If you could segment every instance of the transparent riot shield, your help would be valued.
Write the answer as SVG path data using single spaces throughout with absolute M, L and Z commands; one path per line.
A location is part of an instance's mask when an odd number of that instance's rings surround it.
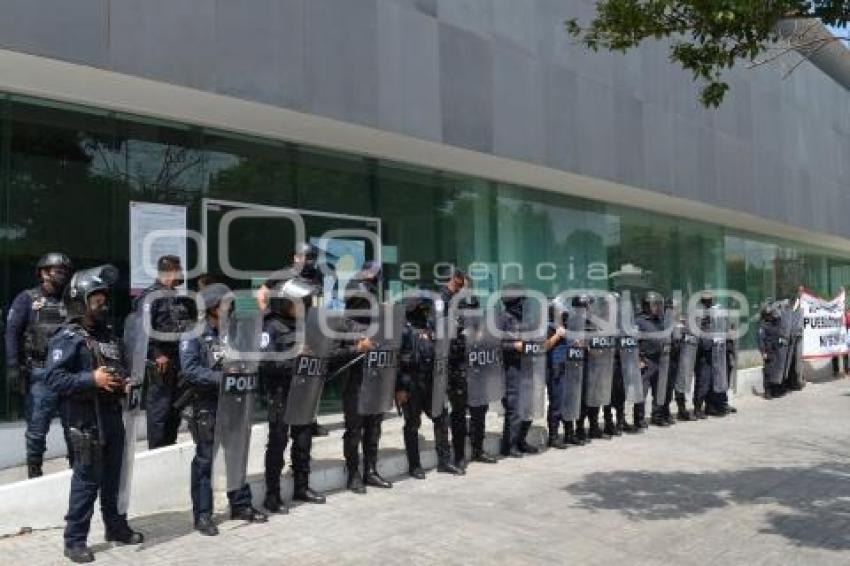
M 444 316 L 439 315 L 435 321 L 434 344 L 434 363 L 432 379 L 431 400 L 428 411 L 429 417 L 436 418 L 443 414 L 446 405 L 447 397 L 450 345 L 449 334 L 449 320 Z
M 793 357 L 792 369 L 793 375 L 792 384 L 799 388 L 803 387 L 805 383 L 805 379 L 803 373 L 804 364 L 803 363 L 803 342 L 802 338 L 803 324 L 803 313 L 801 309 L 797 309 L 793 311 L 794 313 L 794 321 L 792 337 L 791 350 Z
M 369 339 L 376 345 L 365 353 L 363 363 L 363 377 L 359 394 L 358 411 L 361 415 L 381 414 L 392 409 L 393 405 L 399 353 L 402 338 L 404 315 L 403 305 L 398 304 L 380 304 L 375 324 L 378 331 Z
M 220 386 L 215 425 L 214 440 L 213 480 L 216 489 L 224 488 L 229 492 L 245 486 L 247 464 L 249 453 L 254 402 L 259 380 L 257 359 L 260 348 L 262 320 L 259 312 L 237 312 L 224 320 L 222 378 Z
M 325 312 L 318 308 L 310 308 L 304 317 L 303 332 L 297 339 L 300 343 L 296 345 L 298 352 L 293 361 L 292 375 L 283 416 L 283 420 L 287 425 L 298 426 L 311 424 L 315 420 L 328 371 L 329 353 L 332 342 L 322 330 L 320 319 Z
M 634 311 L 630 303 L 624 301 L 621 305 L 620 312 L 620 325 L 621 334 L 618 343 L 618 351 L 626 401 L 632 403 L 639 403 L 644 401 L 643 383 L 640 368 L 640 358 L 639 345 L 637 336 L 638 330 L 634 320 Z
M 728 329 L 728 319 L 725 310 L 718 307 L 712 307 L 711 320 L 712 344 L 711 353 L 712 375 L 712 390 L 716 393 L 725 393 L 728 389 L 728 373 L 726 345 L 726 337 Z
M 610 404 L 612 391 L 615 354 L 617 343 L 617 315 L 616 310 L 617 302 L 613 295 L 597 296 L 595 301 L 591 305 L 589 311 L 589 322 L 588 326 L 591 330 L 587 337 L 586 368 L 586 383 L 585 402 L 588 407 L 600 407 Z
M 461 332 L 466 350 L 467 406 L 472 407 L 485 406 L 502 398 L 504 394 L 504 384 L 501 341 L 490 329 L 486 317 L 491 316 L 491 320 L 495 320 L 494 311 L 479 311 L 475 314 L 465 313 L 463 320 L 464 328 Z
M 792 344 L 796 320 L 796 315 L 794 310 L 787 305 L 781 310 L 779 346 L 783 352 L 779 357 L 782 361 L 780 370 L 781 374 L 775 378 L 779 381 L 771 381 L 777 384 L 785 382 L 788 378 L 791 371 L 791 364 L 794 362 L 793 357 Z
M 545 328 L 541 328 L 539 332 L 535 331 L 529 340 L 523 340 L 523 350 L 521 357 L 520 383 L 517 413 L 522 420 L 531 420 L 545 416 L 546 400 L 546 354 L 544 346 L 545 338 Z
M 670 376 L 670 358 L 672 346 L 672 332 L 675 324 L 676 314 L 675 309 L 668 307 L 665 310 L 661 332 L 663 335 L 657 339 L 659 342 L 659 353 L 657 383 L 656 394 L 658 399 L 654 400 L 654 405 L 665 405 L 668 401 L 668 387 Z
M 138 435 L 138 430 L 141 420 L 141 402 L 146 372 L 148 345 L 148 338 L 144 328 L 144 313 L 140 310 L 129 315 L 125 320 L 123 342 L 127 376 L 127 390 L 123 401 L 124 449 L 119 485 L 117 506 L 119 514 L 126 514 L 129 507 L 129 503 Z
M 586 322 L 586 310 L 582 308 L 573 308 L 569 313 L 567 324 L 568 333 L 566 338 L 568 346 L 566 361 L 566 366 L 563 373 L 563 394 L 561 406 L 561 417 L 563 421 L 575 421 L 579 419 L 582 399 L 582 390 L 584 375 L 586 351 L 583 334 Z
M 676 392 L 687 397 L 692 392 L 698 344 L 698 338 L 692 334 L 686 332 L 683 336 L 680 342 L 676 380 L 674 385 Z

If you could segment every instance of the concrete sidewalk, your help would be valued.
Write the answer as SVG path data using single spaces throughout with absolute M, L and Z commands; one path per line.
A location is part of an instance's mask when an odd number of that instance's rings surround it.
M 326 506 L 298 506 L 287 516 L 274 516 L 266 526 L 224 521 L 221 536 L 211 540 L 192 533 L 187 509 L 133 519 L 133 523 L 148 534 L 149 541 L 140 548 L 109 548 L 101 544 L 102 532 L 91 533 L 100 563 L 124 562 L 158 564 L 230 563 L 369 564 L 394 560 L 414 564 L 517 564 L 546 562 L 580 564 L 847 564 L 850 552 L 850 380 L 809 385 L 804 391 L 768 403 L 753 397 L 740 402 L 737 416 L 650 430 L 647 434 L 514 460 L 503 460 L 495 466 L 472 465 L 463 479 L 431 473 L 426 481 L 400 480 L 391 491 L 371 489 L 366 497 L 343 492 L 332 494 Z M 61 564 L 61 530 L 49 530 L 0 540 L 2 563 Z

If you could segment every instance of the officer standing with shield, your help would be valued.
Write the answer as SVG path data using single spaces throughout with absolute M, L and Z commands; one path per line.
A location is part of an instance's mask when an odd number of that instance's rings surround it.
M 559 435 L 559 430 L 562 419 L 562 406 L 564 398 L 565 376 L 570 347 L 565 337 L 569 315 L 560 297 L 553 300 L 549 307 L 549 324 L 547 332 L 547 338 L 551 338 L 557 334 L 557 338 L 547 354 L 547 378 L 546 382 L 548 399 L 547 414 L 548 448 L 565 449 L 569 447 Z
M 499 317 L 498 328 L 501 332 L 503 341 L 502 356 L 504 366 L 505 392 L 502 402 L 505 411 L 501 451 L 503 456 L 522 457 L 524 453 L 533 454 L 540 452 L 537 447 L 527 442 L 527 436 L 536 413 L 535 406 L 542 411 L 542 402 L 537 402 L 545 384 L 545 355 L 549 348 L 565 334 L 563 330 L 547 339 L 543 305 L 539 305 L 528 296 L 524 288 L 516 283 L 504 286 L 501 299 L 504 308 Z
M 651 421 L 653 425 L 664 427 L 670 426 L 670 418 L 664 410 L 667 403 L 670 351 L 670 336 L 673 330 L 668 327 L 669 323 L 664 312 L 664 301 L 660 294 L 650 291 L 643 297 L 641 314 L 637 317 L 637 325 L 643 335 L 640 341 L 641 366 L 645 393 L 651 388 L 653 397 Z M 646 428 L 645 411 L 645 394 L 644 403 L 635 403 L 635 424 L 641 428 Z
M 776 303 L 770 302 L 763 307 L 761 313 L 758 334 L 758 347 L 763 359 L 763 383 L 764 399 L 770 400 L 783 394 L 782 383 L 784 369 L 788 352 L 788 346 L 784 334 L 784 329 L 782 323 L 782 310 Z
M 610 440 L 611 436 L 602 430 L 599 425 L 599 417 L 600 409 L 611 402 L 611 397 L 614 367 L 614 356 L 617 345 L 617 335 L 615 314 L 616 300 L 614 296 L 607 293 L 596 297 L 589 307 L 592 315 L 588 317 L 585 329 L 587 333 L 586 341 L 587 347 L 582 411 L 579 418 L 578 437 L 582 439 L 603 439 Z M 588 430 L 585 435 L 584 420 L 588 420 Z
M 95 556 L 86 543 L 95 502 L 99 495 L 106 540 L 126 544 L 141 544 L 144 536 L 129 527 L 126 517 L 118 509 L 119 487 L 125 453 L 125 432 L 122 417 L 122 402 L 127 386 L 120 343 L 109 322 L 110 293 L 118 278 L 118 270 L 109 264 L 100 267 L 78 271 L 69 283 L 66 302 L 69 323 L 50 340 L 46 380 L 50 387 L 63 399 L 69 426 L 69 434 L 74 452 L 70 497 L 64 534 L 65 556 L 77 563 L 93 562 Z
M 366 494 L 366 486 L 391 488 L 392 484 L 378 473 L 377 465 L 383 413 L 392 408 L 397 369 L 397 359 L 401 338 L 403 311 L 378 303 L 381 266 L 376 262 L 369 260 L 348 285 L 345 292 L 345 315 L 352 329 L 363 336 L 357 341 L 357 349 L 361 352 L 347 370 L 342 393 L 345 431 L 343 435 L 343 446 L 348 474 L 347 486 L 353 493 Z M 363 449 L 363 473 L 361 478 L 359 470 L 359 455 L 361 442 Z M 377 328 L 378 332 L 367 339 L 369 325 Z M 373 316 L 377 308 L 377 317 Z
M 572 300 L 566 323 L 567 335 L 560 340 L 567 346 L 562 373 L 563 395 L 560 408 L 561 416 L 565 428 L 564 443 L 580 446 L 585 445 L 585 438 L 580 438 L 576 431 L 576 425 L 583 416 L 585 411 L 584 398 L 585 370 L 586 360 L 586 341 L 584 335 L 586 326 L 587 310 L 590 303 L 590 298 L 586 296 L 575 296 Z
M 488 375 L 501 374 L 500 348 L 494 347 L 487 356 L 486 341 L 478 340 L 487 334 L 482 314 L 476 297 L 463 291 L 467 283 L 465 273 L 454 266 L 450 272 L 448 281 L 440 290 L 441 299 L 451 321 L 455 321 L 454 336 L 450 338 L 448 367 L 450 414 L 454 463 L 460 469 L 466 469 L 466 440 L 468 431 L 472 448 L 472 461 L 494 464 L 498 461 L 484 450 L 485 426 L 489 400 L 481 396 L 470 398 L 469 379 L 472 374 L 484 376 L 484 382 L 489 382 Z M 467 412 L 469 416 L 469 425 L 467 428 Z M 491 341 L 490 346 L 499 346 Z M 484 347 L 476 350 L 476 345 Z
M 638 403 L 642 401 L 645 396 L 640 368 L 639 331 L 634 320 L 634 308 L 632 302 L 625 297 L 621 297 L 618 310 L 619 316 L 619 334 L 615 362 L 614 381 L 615 385 L 612 394 L 612 402 L 617 414 L 617 424 L 613 424 L 610 413 L 610 408 L 606 406 L 605 423 L 605 433 L 613 435 L 624 432 L 632 434 L 644 431 L 636 425 L 628 424 L 625 415 L 625 402 Z
M 226 309 L 231 308 L 230 290 L 225 284 L 216 283 L 205 288 L 200 295 L 206 309 L 204 329 L 201 336 L 180 342 L 181 375 L 191 390 L 188 419 L 189 428 L 196 445 L 196 451 L 191 468 L 191 491 L 193 508 L 194 528 L 203 535 L 214 536 L 218 534 L 218 530 L 212 519 L 213 507 L 213 462 L 216 452 L 216 434 L 220 429 L 217 422 L 221 394 L 223 387 L 226 360 L 223 336 L 226 330 L 221 328 L 222 322 L 228 319 Z M 252 497 L 250 487 L 244 482 L 238 487 L 228 486 L 227 496 L 230 504 L 231 518 L 254 522 L 266 522 L 267 516 L 252 507 Z M 233 435 L 244 435 L 244 431 L 234 430 Z M 244 466 L 241 471 L 244 479 Z
M 174 406 L 178 396 L 177 378 L 179 370 L 178 340 L 163 340 L 151 337 L 148 346 L 149 376 L 146 400 L 147 436 L 149 449 L 154 449 L 175 444 L 181 419 L 180 411 Z M 157 262 L 158 277 L 153 285 L 144 290 L 134 303 L 134 312 L 145 311 L 150 320 L 150 327 L 157 332 L 177 334 L 190 324 L 191 300 L 177 296 L 176 289 L 183 282 L 183 274 L 179 256 L 166 255 L 159 258 Z
M 438 461 L 438 472 L 463 475 L 465 470 L 454 465 L 451 460 L 448 415 L 446 408 L 449 348 L 447 319 L 445 313 L 436 309 L 430 293 L 425 292 L 421 295 L 408 296 L 405 300 L 406 321 L 400 352 L 400 365 L 396 387 L 396 404 L 401 407 L 404 417 L 404 441 L 410 476 L 417 479 L 425 479 L 425 474 L 421 465 L 418 438 L 422 412 L 427 414 L 433 422 L 435 442 Z
M 53 252 L 43 255 L 35 269 L 41 285 L 22 292 L 15 297 L 8 311 L 5 339 L 7 382 L 10 392 L 19 392 L 23 395 L 26 424 L 26 459 L 29 478 L 40 477 L 42 473 L 43 454 L 46 450 L 46 438 L 53 417 L 59 412 L 66 440 L 69 463 L 72 464 L 73 451 L 68 438 L 67 425 L 64 413 L 60 411 L 58 396 L 46 385 L 45 374 L 48 341 L 60 326 L 65 323 L 65 307 L 62 300 L 62 294 L 73 270 L 71 261 L 65 254 Z
M 279 283 L 269 296 L 269 307 L 265 316 L 261 348 L 271 356 L 260 365 L 260 374 L 267 392 L 269 434 L 265 457 L 265 474 L 266 492 L 264 507 L 274 513 L 287 512 L 280 495 L 280 480 L 284 464 L 283 455 L 290 436 L 293 441 L 291 456 L 294 481 L 293 499 L 308 503 L 325 504 L 326 498 L 309 488 L 310 462 L 314 421 L 327 375 L 331 341 L 323 333 L 319 322 L 320 311 L 311 307 L 316 288 L 306 280 L 296 277 Z M 299 351 L 295 352 L 299 322 L 303 333 L 303 340 Z
M 687 398 L 691 393 L 693 386 L 693 380 L 698 341 L 697 337 L 690 331 L 681 313 L 673 326 L 671 340 L 671 377 L 674 383 L 675 399 L 677 407 L 676 419 L 680 421 L 692 421 L 697 419 L 687 408 Z
M 728 386 L 727 370 L 726 339 L 727 330 L 725 312 L 713 303 L 713 295 L 709 292 L 705 292 L 700 296 L 701 311 L 699 315 L 701 335 L 699 344 L 694 397 L 695 412 L 698 418 L 702 415 L 722 417 L 727 414 L 710 403 L 710 394 L 725 391 Z

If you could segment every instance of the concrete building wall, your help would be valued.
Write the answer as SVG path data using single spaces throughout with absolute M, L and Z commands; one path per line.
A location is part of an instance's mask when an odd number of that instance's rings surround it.
M 562 22 L 569 17 L 589 18 L 594 3 L 588 0 L 253 0 L 246 2 L 219 0 L 0 0 L 0 48 L 39 55 L 269 104 L 669 194 L 827 234 L 850 238 L 850 224 L 843 219 L 850 206 L 850 99 L 847 90 L 812 64 L 803 64 L 787 80 L 775 65 L 731 72 L 732 93 L 718 111 L 701 108 L 692 78 L 669 63 L 666 45 L 657 42 L 627 55 L 587 52 L 567 38 Z

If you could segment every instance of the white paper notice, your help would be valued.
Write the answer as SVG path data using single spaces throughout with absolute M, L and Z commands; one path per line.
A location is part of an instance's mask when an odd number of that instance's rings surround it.
M 187 241 L 186 234 L 187 212 L 184 206 L 137 202 L 130 202 L 130 282 L 131 294 L 136 294 L 153 283 L 155 279 L 157 259 L 163 255 L 178 255 L 185 270 L 187 263 Z

